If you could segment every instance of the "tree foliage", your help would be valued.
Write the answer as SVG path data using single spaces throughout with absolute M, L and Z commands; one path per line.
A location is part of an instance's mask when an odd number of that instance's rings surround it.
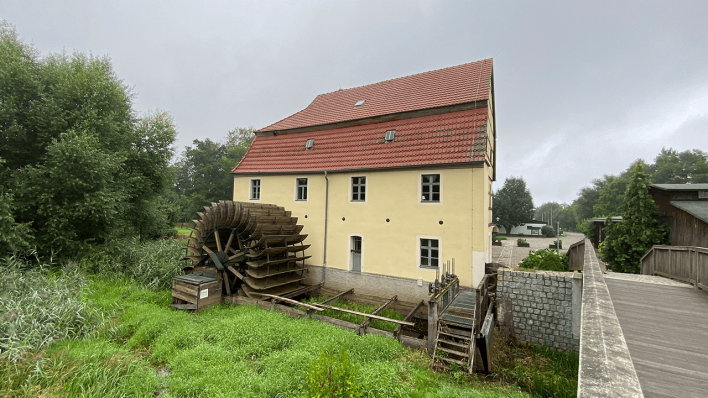
M 613 175 L 606 175 L 592 181 L 592 185 L 581 189 L 577 197 L 569 208 L 575 220 L 576 229 L 586 231 L 588 224 L 583 221 L 593 218 L 602 218 L 621 214 L 624 197 L 633 165 L 617 176 Z M 708 183 L 708 153 L 697 149 L 680 152 L 670 148 L 663 148 L 656 157 L 653 164 L 646 165 L 646 173 L 650 176 L 653 183 L 660 184 Z
M 229 131 L 225 143 L 214 142 L 209 139 L 193 141 L 192 145 L 185 148 L 175 166 L 176 174 L 175 197 L 180 207 L 178 216 L 180 220 L 189 220 L 204 206 L 216 201 L 231 199 L 233 195 L 233 180 L 231 171 L 244 156 L 254 137 L 253 127 L 239 128 Z
M 648 191 L 650 183 L 642 162 L 637 162 L 632 169 L 628 187 L 624 197 L 622 209 L 622 222 L 614 224 L 608 218 L 605 229 L 606 233 L 602 255 L 604 261 L 608 263 L 608 267 L 614 271 L 632 273 L 638 273 L 640 269 L 640 259 L 652 245 L 667 243 L 669 230 L 667 225 L 661 221 L 661 214 Z
M 520 225 L 531 220 L 534 214 L 534 208 L 532 196 L 522 177 L 510 177 L 505 180 L 503 187 L 496 192 L 493 197 L 493 218 L 496 223 L 505 227 L 508 235 L 513 227 Z
M 708 154 L 700 150 L 696 149 L 679 152 L 673 149 L 662 148 L 661 152 L 657 156 L 653 165 L 649 166 L 648 170 L 652 177 L 653 183 L 662 184 L 708 183 Z
M 6 160 L 4 169 L 0 174 L 0 191 L 13 199 L 8 207 L 14 223 L 28 227 L 25 242 L 37 245 L 39 252 L 71 255 L 86 244 L 103 242 L 114 236 L 137 235 L 158 235 L 167 231 L 170 226 L 160 206 L 165 190 L 171 186 L 172 178 L 168 168 L 176 132 L 171 116 L 159 111 L 138 117 L 132 109 L 132 93 L 115 74 L 109 59 L 90 56 L 81 53 L 41 56 L 33 47 L 21 41 L 12 26 L 3 21 L 0 25 L 0 157 Z

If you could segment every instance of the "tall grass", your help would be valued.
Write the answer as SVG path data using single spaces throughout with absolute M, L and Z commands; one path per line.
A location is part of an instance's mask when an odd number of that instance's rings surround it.
M 0 259 L 0 326 L 0 358 L 7 358 L 14 362 L 26 352 L 50 346 L 54 341 L 62 339 L 72 339 L 89 334 L 103 319 L 101 314 L 81 300 L 81 291 L 87 280 L 74 266 L 70 264 L 53 273 L 45 267 L 29 268 L 26 263 L 14 257 Z
M 508 397 L 521 398 L 529 395 L 513 389 L 465 384 L 444 374 L 435 374 L 426 367 L 430 360 L 426 354 L 407 349 L 395 340 L 374 335 L 359 336 L 349 331 L 310 319 L 294 319 L 276 311 L 267 311 L 255 306 L 219 305 L 198 313 L 181 312 L 169 308 L 170 294 L 168 290 L 155 291 L 139 287 L 132 281 L 92 277 L 88 281 L 83 299 L 103 312 L 114 312 L 117 316 L 101 326 L 90 339 L 61 341 L 48 350 L 26 355 L 16 365 L 0 361 L 0 390 L 10 397 L 66 396 L 71 397 L 147 397 L 151 396 L 218 397 L 305 397 L 309 378 L 316 375 L 322 352 L 341 352 L 344 348 L 351 366 L 348 378 L 365 397 Z
M 140 286 L 155 290 L 170 288 L 173 276 L 182 274 L 183 260 L 185 253 L 184 243 L 177 239 L 164 239 L 141 241 L 137 236 L 116 241 L 87 253 L 81 261 L 81 268 L 89 272 L 113 277 L 133 279 Z

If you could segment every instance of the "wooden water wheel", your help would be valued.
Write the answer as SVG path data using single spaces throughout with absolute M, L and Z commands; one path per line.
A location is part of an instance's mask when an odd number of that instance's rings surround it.
M 306 271 L 304 260 L 311 258 L 303 253 L 310 245 L 302 244 L 307 235 L 301 233 L 303 226 L 297 224 L 297 218 L 291 216 L 291 212 L 272 204 L 262 204 L 224 201 L 204 207 L 205 212 L 199 212 L 187 244 L 186 271 L 206 275 L 211 274 L 223 282 L 222 292 L 228 295 L 236 294 L 253 298 L 261 298 L 260 293 L 283 296 L 303 288 L 302 282 Z

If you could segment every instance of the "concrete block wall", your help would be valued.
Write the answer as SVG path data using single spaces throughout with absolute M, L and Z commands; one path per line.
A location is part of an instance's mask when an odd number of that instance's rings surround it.
M 354 288 L 356 293 L 387 298 L 397 295 L 399 301 L 404 301 L 412 303 L 416 303 L 423 299 L 427 303 L 429 296 L 428 286 L 430 281 L 412 279 L 367 273 L 360 273 L 328 267 L 326 270 L 325 287 L 336 290 L 345 291 Z M 319 283 L 323 281 L 323 267 L 310 265 L 306 274 L 305 283 L 312 285 Z
M 497 293 L 497 318 L 502 331 L 508 336 L 523 342 L 548 345 L 566 351 L 579 351 L 580 322 L 582 299 L 582 278 L 580 274 L 551 272 L 524 272 L 499 269 Z

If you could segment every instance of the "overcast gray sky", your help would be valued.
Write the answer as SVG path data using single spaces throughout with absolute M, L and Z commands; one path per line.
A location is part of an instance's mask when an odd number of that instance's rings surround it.
M 238 2 L 234 1 L 12 1 L 0 0 L 0 17 L 15 25 L 20 36 L 43 53 L 75 50 L 110 57 L 118 75 L 138 93 L 133 104 L 141 112 L 158 108 L 170 111 L 179 126 L 178 151 L 195 139 L 221 140 L 230 129 L 239 126 L 263 127 L 305 108 L 318 94 L 494 57 L 499 162 L 496 191 L 508 176 L 522 176 L 527 182 L 537 206 L 548 201 L 571 202 L 579 189 L 604 174 L 618 174 L 638 158 L 652 161 L 662 147 L 708 149 L 708 1 L 614 2 L 369 1 Z

